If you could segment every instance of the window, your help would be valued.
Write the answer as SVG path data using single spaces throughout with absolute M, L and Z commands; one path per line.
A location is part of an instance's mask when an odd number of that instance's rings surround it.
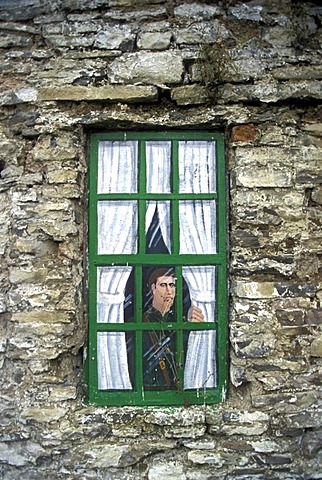
M 226 390 L 226 351 L 227 347 L 226 316 L 226 293 L 225 170 L 222 135 L 198 132 L 178 133 L 149 133 L 92 134 L 90 148 L 89 219 L 89 341 L 88 368 L 89 402 L 101 405 L 183 405 L 220 402 L 224 399 Z

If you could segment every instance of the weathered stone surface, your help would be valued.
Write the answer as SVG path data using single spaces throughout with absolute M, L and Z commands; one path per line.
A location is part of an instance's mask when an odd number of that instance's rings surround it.
M 205 87 L 200 86 L 196 85 L 192 85 L 190 86 L 178 87 L 171 90 L 171 98 L 175 101 L 177 105 L 186 105 L 203 104 L 208 102 L 209 98 L 208 92 Z
M 251 188 L 254 187 L 290 187 L 293 182 L 293 177 L 291 168 L 292 162 L 292 151 L 286 149 L 267 147 L 252 149 L 248 148 L 239 148 L 236 153 L 236 182 L 238 186 Z M 256 174 L 248 169 L 249 164 L 253 164 L 257 162 Z M 286 161 L 281 162 L 282 159 Z
M 165 425 L 188 426 L 196 424 L 204 424 L 204 413 L 196 408 L 193 408 L 189 410 L 184 410 L 178 409 L 171 411 L 171 408 L 167 411 L 159 410 L 152 411 L 147 413 L 144 419 L 145 422 L 160 425 Z
M 108 68 L 108 78 L 111 83 L 128 83 L 154 84 L 158 85 L 167 84 L 177 84 L 181 82 L 184 70 L 181 55 L 175 51 L 153 53 L 147 52 L 134 53 L 125 55 L 119 59 L 115 59 Z
M 194 2 L 190 3 L 184 3 L 175 7 L 174 12 L 175 16 L 180 20 L 185 20 L 190 22 L 190 21 L 193 16 L 197 16 L 201 19 L 210 19 L 215 17 L 223 13 L 223 9 L 219 6 L 211 5 L 202 5 L 201 3 Z
M 239 281 L 236 284 L 236 293 L 239 298 L 270 298 L 274 297 L 278 295 L 275 284 L 270 282 L 265 282 L 259 283 L 257 282 Z
M 0 104 L 3 105 L 14 105 L 24 103 L 28 103 L 33 102 L 37 100 L 37 92 L 35 89 L 31 88 L 22 88 L 10 94 L 8 94 L 4 97 L 1 100 Z
M 317 458 L 319 452 L 321 451 L 322 447 L 322 433 L 320 430 L 314 431 L 315 430 L 305 433 L 304 435 L 301 442 L 301 450 L 306 457 L 313 458 Z
M 217 454 L 213 452 L 211 453 L 203 451 L 193 451 L 188 453 L 188 460 L 195 464 L 201 465 L 206 464 L 210 465 L 214 465 L 217 467 L 221 467 L 224 463 L 224 459 L 222 455 L 221 454 Z
M 156 462 L 150 468 L 148 472 L 148 480 L 158 480 L 161 478 L 165 480 L 186 480 L 187 478 L 183 470 L 183 466 L 178 464 L 174 462 L 166 462 L 168 463 L 160 462 Z
M 95 444 L 90 447 L 86 446 L 83 453 L 85 455 L 86 465 L 95 468 L 106 468 L 111 467 L 122 468 L 134 465 L 147 456 L 153 453 L 166 448 L 170 448 L 170 444 L 163 443 L 162 445 L 158 442 L 152 444 L 146 441 L 143 446 L 138 443 L 132 443 L 125 445 L 119 444 Z
M 274 2 L 267 0 L 230 2 L 146 0 L 52 0 L 1 0 L 0 127 L 0 318 L 0 477 L 6 480 L 80 479 L 133 480 L 146 479 L 202 480 L 219 479 L 232 480 L 312 480 L 320 477 L 321 467 L 321 313 L 322 196 L 321 147 L 322 128 L 321 91 L 321 7 L 315 2 Z M 226 399 L 220 404 L 177 407 L 108 407 L 86 404 L 83 357 L 87 356 L 87 176 L 91 161 L 86 148 L 91 132 L 144 131 L 164 132 L 170 130 L 220 132 L 224 135 L 229 195 L 227 212 L 229 264 L 228 345 L 222 337 L 222 317 L 217 320 L 222 351 L 228 348 L 230 373 L 220 395 Z M 207 57 L 207 79 L 200 68 Z M 226 377 L 225 367 L 218 367 L 222 378 Z
M 158 90 L 154 87 L 130 86 L 116 86 L 94 87 L 80 87 L 60 88 L 46 88 L 40 89 L 39 94 L 41 100 L 70 101 L 74 101 L 79 102 L 84 100 L 89 101 L 122 101 L 125 103 L 143 103 L 156 101 L 158 97 Z
M 24 442 L 12 442 L 8 443 L 0 442 L 0 461 L 14 466 L 19 467 L 30 464 L 36 464 L 38 458 L 45 454 L 45 450 L 38 444 L 30 441 Z
M 205 434 L 206 430 L 206 426 L 199 426 L 193 427 L 195 426 L 183 427 L 178 427 L 174 425 L 174 426 L 164 428 L 164 433 L 166 438 L 196 438 L 201 437 Z
M 33 420 L 40 423 L 48 423 L 56 421 L 61 418 L 66 414 L 67 410 L 66 408 L 56 407 L 28 407 L 22 411 L 21 416 L 22 420 Z
M 315 98 L 314 99 L 322 100 L 322 93 L 321 82 L 317 80 L 297 80 L 293 82 L 289 81 L 290 82 L 279 83 L 271 81 L 264 83 L 257 82 L 254 86 L 236 85 L 227 85 L 219 89 L 218 97 L 221 102 L 235 102 L 239 99 L 248 102 L 258 101 L 266 103 L 274 103 L 282 100 Z
M 257 136 L 257 132 L 256 127 L 252 124 L 248 125 L 243 125 L 237 126 L 232 129 L 232 141 L 235 142 L 253 142 Z
M 311 355 L 315 357 L 322 357 L 322 335 L 319 335 L 312 341 L 311 346 Z
M 165 50 L 169 48 L 171 41 L 171 32 L 146 32 L 140 34 L 138 38 L 138 48 L 145 50 Z
M 273 77 L 279 80 L 283 80 L 283 81 L 291 79 L 303 80 L 318 79 L 322 79 L 322 65 L 313 65 L 311 66 L 299 66 L 293 67 L 291 66 L 277 69 L 272 72 Z

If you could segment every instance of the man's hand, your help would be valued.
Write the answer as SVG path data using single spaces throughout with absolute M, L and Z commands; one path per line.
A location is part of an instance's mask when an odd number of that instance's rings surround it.
M 189 309 L 187 317 L 188 319 L 188 321 L 197 322 L 203 322 L 204 320 L 204 316 L 201 309 L 198 307 L 192 305 Z

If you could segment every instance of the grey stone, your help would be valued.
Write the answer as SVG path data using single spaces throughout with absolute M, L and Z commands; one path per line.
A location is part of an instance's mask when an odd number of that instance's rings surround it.
M 3 462 L 14 466 L 19 467 L 33 463 L 35 465 L 38 457 L 45 455 L 45 449 L 38 444 L 30 441 L 20 442 L 0 443 L 0 460 Z
M 178 409 L 172 411 L 170 407 L 168 410 L 160 411 L 156 410 L 147 413 L 144 419 L 145 423 L 150 423 L 158 425 L 164 425 L 189 426 L 197 424 L 204 424 L 204 413 L 195 408 L 187 409 Z
M 115 27 L 110 25 L 105 28 L 98 31 L 94 44 L 94 48 L 110 49 L 111 50 L 116 49 L 123 50 L 130 45 L 134 45 L 136 34 L 129 26 L 125 25 L 120 25 Z
M 312 200 L 320 205 L 322 205 L 322 188 L 321 186 L 317 186 L 313 189 L 312 194 Z
M 313 431 L 315 430 L 307 432 L 303 435 L 303 436 L 301 440 L 301 450 L 306 457 L 311 458 L 317 458 L 318 451 L 319 452 L 322 448 L 322 432 L 319 430 Z
M 177 19 L 189 21 L 195 16 L 198 16 L 199 19 L 206 20 L 217 16 L 223 13 L 221 6 L 203 5 L 197 2 L 193 3 L 184 3 L 175 7 L 174 9 L 174 13 Z
M 0 48 L 10 48 L 14 47 L 16 48 L 27 47 L 31 47 L 32 43 L 32 39 L 31 36 L 27 35 L 19 35 L 8 33 L 4 33 L 0 38 Z
M 217 97 L 220 102 L 237 102 L 241 100 L 248 102 L 259 101 L 265 103 L 274 103 L 282 100 L 314 98 L 320 100 L 322 97 L 322 93 L 321 82 L 318 80 L 299 80 L 291 82 L 278 83 L 269 79 L 268 81 L 258 82 L 253 85 L 246 86 L 244 85 L 235 85 L 227 84 L 219 87 Z
M 165 50 L 170 47 L 171 39 L 171 32 L 144 32 L 139 35 L 137 43 L 139 48 L 145 50 Z
M 31 88 L 23 88 L 12 93 L 3 97 L 1 101 L 1 105 L 14 105 L 24 103 L 35 102 L 37 99 L 37 92 L 35 89 Z
M 108 67 L 108 77 L 111 83 L 136 83 L 161 85 L 166 84 L 177 84 L 181 82 L 183 73 L 183 65 L 181 56 L 179 52 L 171 51 L 165 52 L 157 52 L 153 53 L 147 52 L 134 53 L 125 55 L 119 59 L 115 59 Z
M 172 461 L 168 462 L 163 462 L 159 461 L 154 463 L 149 469 L 148 474 L 148 480 L 158 480 L 161 478 L 165 480 L 186 480 L 187 478 L 186 474 L 184 473 L 183 466 L 177 463 Z
M 230 8 L 229 11 L 233 16 L 238 18 L 239 19 L 260 22 L 263 20 L 262 13 L 264 9 L 264 8 L 260 3 L 259 5 L 253 4 L 240 4 L 242 5 L 235 6 Z
M 186 45 L 197 45 L 198 47 L 202 44 L 206 44 L 215 42 L 220 43 L 232 37 L 231 33 L 220 20 L 215 19 L 210 22 L 203 21 L 202 25 L 198 24 L 192 23 L 187 27 L 179 27 L 175 34 L 176 44 L 181 46 Z

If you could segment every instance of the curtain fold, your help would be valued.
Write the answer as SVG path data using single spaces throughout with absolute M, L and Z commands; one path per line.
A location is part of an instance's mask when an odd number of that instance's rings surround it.
M 181 202 L 179 209 L 180 233 L 180 253 L 193 254 L 210 254 L 216 252 L 216 217 L 215 200 L 191 200 Z M 216 187 L 215 179 L 216 165 L 215 146 L 214 142 L 179 142 L 179 192 L 194 193 L 210 193 L 215 191 Z M 215 387 L 217 382 L 216 333 L 213 329 L 205 331 L 192 331 L 189 335 L 184 375 L 184 389 Z M 203 312 L 205 321 L 214 322 L 216 301 L 215 296 L 215 267 L 209 266 L 183 267 L 183 275 L 188 285 L 192 304 L 199 307 Z
M 206 330 L 202 331 L 194 331 L 190 332 L 188 342 L 184 375 L 184 389 L 216 387 L 217 374 L 216 349 L 216 331 L 212 330 Z M 205 321 L 212 322 L 215 317 L 215 285 L 216 271 L 214 266 L 192 266 L 190 267 L 183 267 L 183 275 L 188 285 L 192 305 L 199 307 L 203 312 Z
M 127 356 L 125 332 L 99 332 L 97 340 L 98 376 L 98 389 L 132 389 L 129 373 Z M 124 293 L 127 281 L 130 275 L 132 267 L 98 267 L 97 308 L 97 319 L 98 323 L 124 323 Z
M 138 154 L 138 141 L 102 141 L 99 143 L 98 156 L 98 179 L 97 194 L 108 193 L 133 193 L 137 191 Z
M 126 202 L 118 201 L 99 201 L 98 206 L 98 254 L 117 254 L 136 253 L 137 245 L 137 202 L 131 201 Z M 100 142 L 98 160 L 98 193 L 128 193 L 137 191 L 137 157 L 138 142 L 114 141 L 112 142 Z M 125 332 L 99 332 L 97 340 L 98 382 L 98 389 L 132 389 L 129 373 Z M 116 267 L 98 267 L 97 274 L 97 322 L 103 322 L 124 323 L 124 293 L 127 281 L 133 268 L 122 266 Z

